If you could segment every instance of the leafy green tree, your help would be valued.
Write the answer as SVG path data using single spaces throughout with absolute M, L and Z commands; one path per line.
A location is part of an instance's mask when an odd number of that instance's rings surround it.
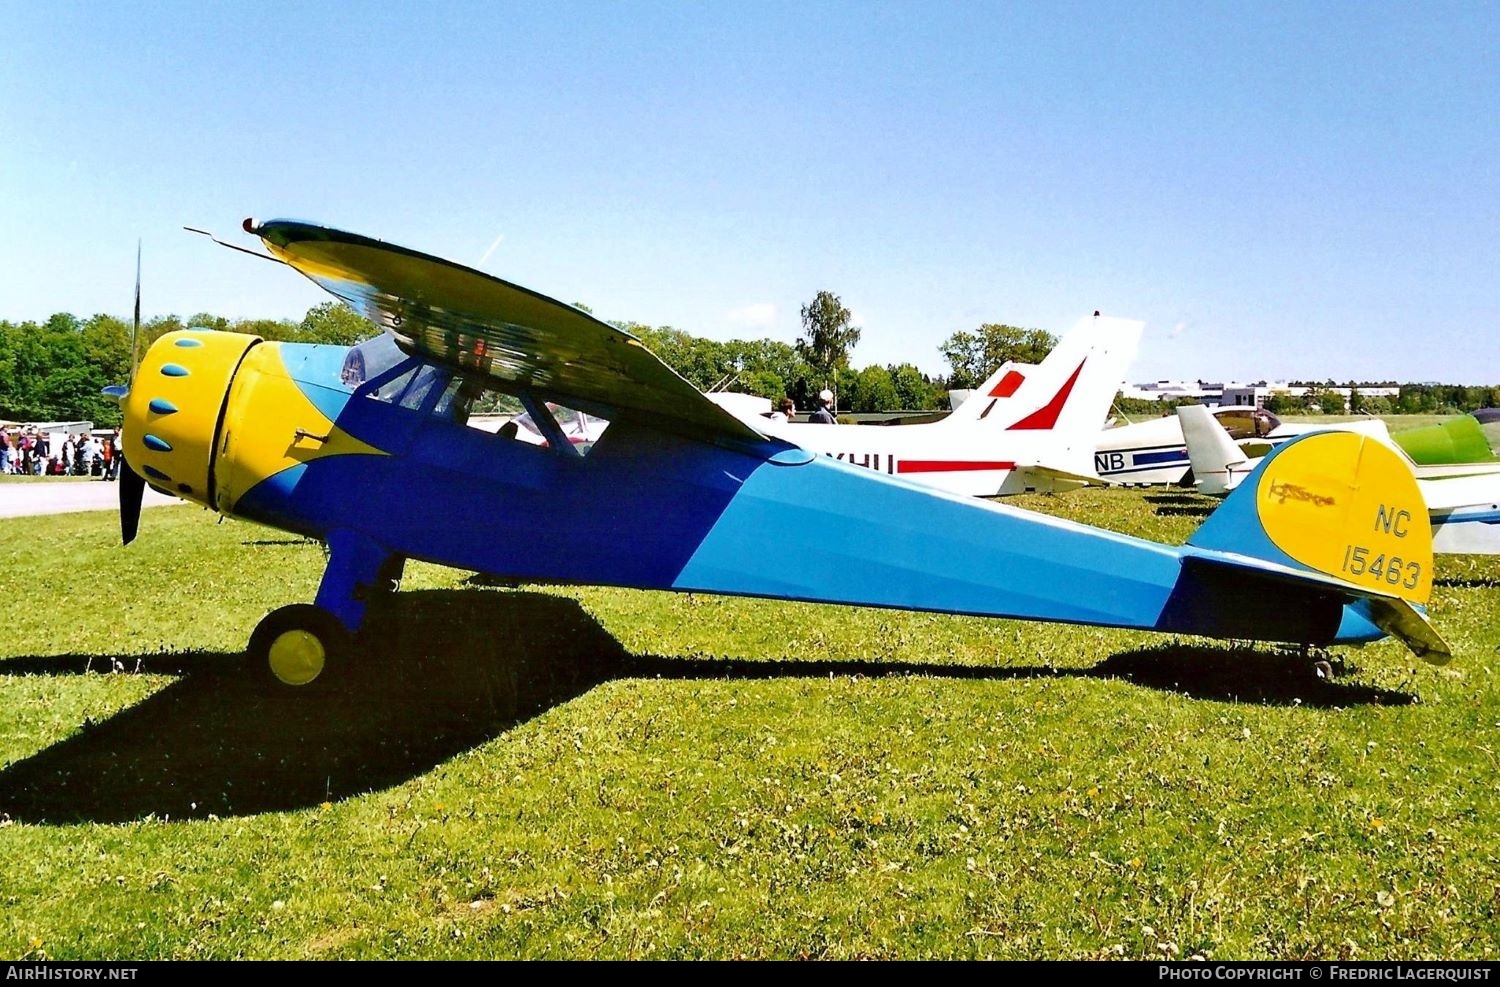
M 296 339 L 300 342 L 330 344 L 349 346 L 378 334 L 380 330 L 376 325 L 341 302 L 331 301 L 310 308 L 299 325 Z
M 845 388 L 845 407 L 851 411 L 865 413 L 895 410 L 899 403 L 899 397 L 889 372 L 886 368 L 876 365 L 872 365 L 858 371 L 847 371 L 839 375 Z
M 1324 414 L 1339 415 L 1346 413 L 1347 407 L 1345 397 L 1340 393 L 1331 389 L 1323 389 L 1311 395 L 1317 406 Z
M 847 367 L 850 350 L 857 344 L 861 336 L 861 329 L 852 325 L 852 315 L 836 294 L 820 290 L 812 301 L 800 309 L 803 335 L 796 340 L 796 351 L 825 383 L 836 383 L 835 371 Z
M 104 378 L 110 382 L 122 383 L 128 380 L 131 369 L 131 325 L 118 317 L 102 314 L 97 314 L 84 322 L 81 330 L 85 358 L 91 364 L 97 367 Z
M 887 368 L 897 395 L 896 408 L 903 410 L 936 410 L 946 398 L 946 393 L 909 362 L 897 365 L 889 365 Z
M 193 328 L 200 328 L 218 331 L 231 331 L 231 321 L 224 317 L 205 312 L 199 312 L 189 317 L 186 322 L 186 326 Z
M 1294 395 L 1287 393 L 1275 393 L 1268 396 L 1264 404 L 1265 409 L 1275 414 L 1301 414 L 1307 412 L 1311 407 L 1306 397 Z
M 1027 329 L 1003 324 L 985 323 L 973 332 L 959 331 L 951 335 L 939 345 L 939 351 L 950 366 L 949 389 L 975 388 L 1008 360 L 1031 364 L 1040 363 L 1057 343 L 1057 337 L 1041 329 Z

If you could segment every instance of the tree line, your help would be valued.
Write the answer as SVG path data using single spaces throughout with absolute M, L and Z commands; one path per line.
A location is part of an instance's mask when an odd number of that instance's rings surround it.
M 702 390 L 737 390 L 775 400 L 789 395 L 801 410 L 814 409 L 820 389 L 834 390 L 841 413 L 947 409 L 947 390 L 976 387 L 1004 362 L 1040 363 L 1058 339 L 1044 330 L 993 323 L 951 333 L 938 347 L 949 373 L 932 377 L 910 363 L 853 367 L 849 358 L 862 333 L 837 295 L 823 290 L 801 310 L 802 333 L 793 344 L 771 339 L 715 341 L 669 326 L 655 327 L 633 322 L 610 323 L 636 336 L 678 373 Z M 89 420 L 106 427 L 120 424 L 120 409 L 100 392 L 104 386 L 126 382 L 133 363 L 130 322 L 104 313 L 84 319 L 60 312 L 41 323 L 0 321 L 0 419 L 16 421 Z M 184 321 L 171 314 L 142 323 L 138 351 L 166 332 L 191 326 L 251 333 L 270 340 L 350 345 L 377 332 L 373 324 L 340 303 L 331 301 L 312 307 L 301 320 L 239 319 L 198 313 Z M 1426 383 L 1402 385 L 1397 399 L 1354 393 L 1354 410 L 1366 413 L 1453 413 L 1500 405 L 1500 387 L 1471 387 Z M 1272 412 L 1294 412 L 1319 407 L 1343 409 L 1342 396 L 1316 390 L 1305 398 L 1276 395 Z M 1126 413 L 1160 413 L 1169 403 L 1122 401 Z
M 102 427 L 120 425 L 121 413 L 115 402 L 100 393 L 105 386 L 127 382 L 132 367 L 131 322 L 103 313 L 82 320 L 69 313 L 58 313 L 41 323 L 0 321 L 0 419 L 15 421 L 58 421 L 89 420 Z M 260 319 L 231 320 L 203 312 L 184 321 L 172 314 L 143 322 L 137 346 L 142 353 L 153 340 L 168 332 L 192 326 L 254 334 L 271 340 L 349 345 L 374 333 L 374 326 L 340 303 L 328 302 L 311 308 L 300 321 Z

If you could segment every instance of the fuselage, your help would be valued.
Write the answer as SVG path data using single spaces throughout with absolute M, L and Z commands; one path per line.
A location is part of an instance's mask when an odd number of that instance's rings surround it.
M 414 359 L 403 374 L 357 386 L 346 381 L 344 348 L 260 342 L 219 332 L 165 336 L 149 353 L 127 403 L 127 456 L 153 485 L 236 516 L 323 540 L 336 547 L 353 541 L 385 553 L 508 577 L 809 600 L 1309 643 L 1373 639 L 1382 633 L 1353 608 L 1251 571 L 1233 583 L 1185 577 L 1185 562 L 1214 553 L 1155 543 L 911 484 L 896 471 L 856 465 L 778 441 L 754 448 L 710 443 L 623 421 L 615 422 L 585 455 L 509 439 L 465 425 L 462 380 Z

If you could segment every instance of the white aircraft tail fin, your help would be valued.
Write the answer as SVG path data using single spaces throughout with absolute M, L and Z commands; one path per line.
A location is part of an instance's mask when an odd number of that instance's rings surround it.
M 1249 459 L 1207 407 L 1200 405 L 1183 405 L 1176 409 L 1181 425 L 1195 481 L 1199 492 L 1216 496 L 1227 495 L 1260 460 Z
M 1141 322 L 1095 315 L 1084 319 L 1066 334 L 1039 365 L 1010 362 L 1001 367 L 944 421 L 953 425 L 981 424 L 988 429 L 1020 431 L 1050 431 L 1088 436 L 1090 446 L 1108 415 L 1119 386 L 1135 353 L 1143 326 Z

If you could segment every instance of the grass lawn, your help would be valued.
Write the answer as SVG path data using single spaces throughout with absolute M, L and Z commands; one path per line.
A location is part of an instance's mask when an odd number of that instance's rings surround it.
M 415 564 L 350 680 L 334 694 L 270 693 L 243 671 L 240 655 L 254 622 L 274 605 L 311 600 L 324 558 L 319 545 L 187 508 L 145 512 L 140 541 L 122 551 L 111 513 L 0 521 L 0 597 L 11 607 L 0 649 L 0 949 L 4 958 L 1027 957 L 1391 958 L 1494 957 L 1500 949 L 1497 759 L 1500 560 L 1440 560 L 1431 616 L 1458 652 L 1446 669 L 1421 664 L 1392 642 L 1341 651 L 1350 674 L 1325 684 L 1291 656 L 1121 631 L 621 590 L 477 586 L 465 573 Z M 1105 490 L 1011 502 L 1167 541 L 1185 539 L 1213 504 L 1188 493 Z

